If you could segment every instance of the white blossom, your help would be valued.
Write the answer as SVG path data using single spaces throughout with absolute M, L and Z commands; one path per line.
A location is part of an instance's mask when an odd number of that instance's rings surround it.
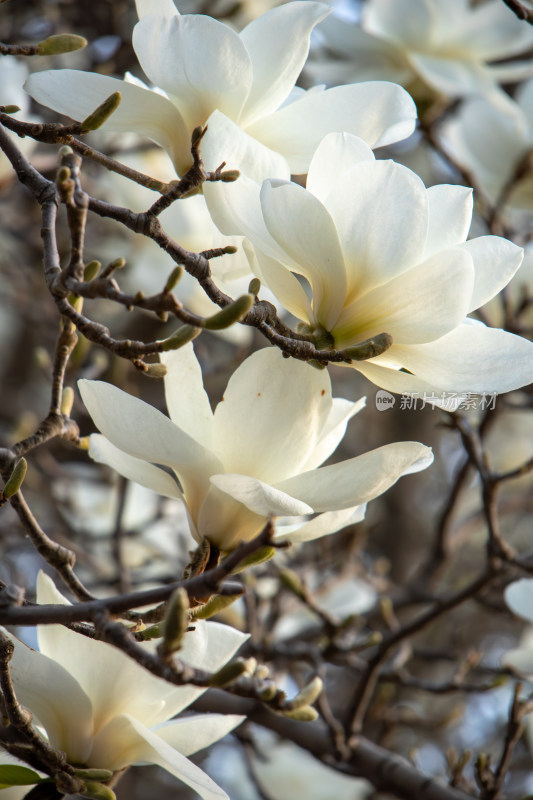
M 520 80 L 532 74 L 533 68 L 531 62 L 490 63 L 511 58 L 533 47 L 533 31 L 499 0 L 491 0 L 473 5 L 467 0 L 368 0 L 363 7 L 360 25 L 332 15 L 320 29 L 325 39 L 327 58 L 310 64 L 308 70 L 313 77 L 331 83 L 372 79 L 391 80 L 402 84 L 418 99 L 435 93 L 451 98 L 473 95 L 502 94 L 497 84 Z
M 108 644 L 76 633 L 61 625 L 37 625 L 39 652 L 12 637 L 16 647 L 10 663 L 10 671 L 18 700 L 31 711 L 37 724 L 44 730 L 51 746 L 65 753 L 68 761 L 76 766 L 117 771 L 132 764 L 150 763 L 159 765 L 191 787 L 205 800 L 227 800 L 227 794 L 186 757 L 210 745 L 228 733 L 242 721 L 243 717 L 212 714 L 191 716 L 172 720 L 206 690 L 190 686 L 177 687 L 151 674 L 119 650 Z M 234 629 L 217 623 L 197 621 L 194 631 L 187 633 L 179 657 L 190 666 L 216 672 L 230 659 L 247 637 Z M 69 604 L 43 572 L 38 576 L 37 601 L 41 604 Z M 156 647 L 153 641 L 139 644 L 152 653 Z
M 45 71 L 31 75 L 26 88 L 37 101 L 81 121 L 117 89 L 122 94 L 121 104 L 101 129 L 135 131 L 158 142 L 169 152 L 180 175 L 191 165 L 190 135 L 197 126 L 209 125 L 201 148 L 207 169 L 215 169 L 223 160 L 258 179 L 306 172 L 312 154 L 321 138 L 329 131 L 346 130 L 361 136 L 372 147 L 403 139 L 413 131 L 416 113 L 413 101 L 401 87 L 386 83 L 371 83 L 337 87 L 326 91 L 320 86 L 306 92 L 293 87 L 307 57 L 311 30 L 329 13 L 326 5 L 316 2 L 292 2 L 273 9 L 247 25 L 240 34 L 218 21 L 204 15 L 180 15 L 171 0 L 136 0 L 140 19 L 133 32 L 133 45 L 144 72 L 156 88 L 152 90 L 136 79 L 124 81 L 98 74 L 69 70 Z
M 433 460 L 430 449 L 416 442 L 394 443 L 331 466 L 318 467 L 332 454 L 343 437 L 348 420 L 365 404 L 332 397 L 329 375 L 303 363 L 284 359 L 278 350 L 266 348 L 247 358 L 231 377 L 223 398 L 213 413 L 202 383 L 201 372 L 191 344 L 166 355 L 165 393 L 170 418 L 150 406 L 105 382 L 79 381 L 81 395 L 98 429 L 105 435 L 91 435 L 90 453 L 92 457 L 113 467 L 124 476 L 169 497 L 182 497 L 188 510 L 191 533 L 200 542 L 205 536 L 222 550 L 232 549 L 239 541 L 248 540 L 259 532 L 269 515 L 296 516 L 318 513 L 318 517 L 281 537 L 294 541 L 306 541 L 335 531 L 363 517 L 361 506 L 389 488 L 401 475 L 425 468 Z
M 306 188 L 281 180 L 266 180 L 261 187 L 244 177 L 231 186 L 210 186 L 206 194 L 211 213 L 223 232 L 245 234 L 254 246 L 255 252 L 248 251 L 255 271 L 278 298 L 280 303 L 320 337 L 325 331 L 332 346 L 343 350 L 384 332 L 393 336 L 393 346 L 377 357 L 351 364 L 378 385 L 392 392 L 438 394 L 449 392 L 502 393 L 529 383 L 533 378 L 533 345 L 521 337 L 483 325 L 467 316 L 501 290 L 517 270 L 523 258 L 523 250 L 500 236 L 482 236 L 467 242 L 472 213 L 472 191 L 461 186 L 437 185 L 427 189 L 415 173 L 392 161 L 377 161 L 365 142 L 348 134 L 331 134 L 322 141 L 311 162 Z

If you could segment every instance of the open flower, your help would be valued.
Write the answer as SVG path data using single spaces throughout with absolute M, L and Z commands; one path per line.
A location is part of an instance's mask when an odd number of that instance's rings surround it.
M 150 763 L 159 765 L 191 787 L 205 800 L 221 800 L 228 797 L 209 777 L 186 757 L 222 738 L 242 721 L 242 717 L 211 714 L 189 716 L 183 719 L 170 719 L 187 707 L 205 690 L 187 686 L 176 687 L 154 676 L 113 646 L 84 636 L 59 625 L 37 626 L 39 653 L 13 637 L 15 647 L 10 669 L 17 697 L 33 714 L 39 726 L 44 729 L 51 746 L 65 753 L 68 761 L 76 766 L 116 771 L 133 764 Z M 197 621 L 194 630 L 185 635 L 179 657 L 190 666 L 216 672 L 230 659 L 247 637 L 234 629 L 217 623 Z M 43 572 L 38 576 L 37 601 L 46 604 L 69 604 Z M 151 652 L 156 647 L 153 641 L 140 644 Z
M 443 125 L 442 132 L 446 147 L 458 162 L 468 168 L 476 184 L 493 204 L 503 201 L 510 211 L 525 210 L 530 216 L 533 209 L 533 176 L 530 163 L 526 163 L 526 159 L 533 151 L 533 78 L 519 87 L 514 100 L 508 97 L 505 103 L 475 97 L 462 104 L 458 112 Z M 512 190 L 508 191 L 507 186 L 513 182 Z M 501 193 L 509 191 L 506 196 Z
M 359 507 L 385 491 L 402 475 L 425 468 L 433 461 L 430 449 L 416 442 L 394 443 L 330 466 L 317 468 L 336 448 L 344 434 L 348 420 L 365 404 L 332 397 L 328 372 L 315 370 L 304 363 L 285 360 L 278 350 L 267 348 L 248 357 L 231 377 L 222 400 L 213 413 L 202 384 L 200 368 L 190 344 L 166 356 L 165 392 L 170 419 L 160 412 L 109 384 L 84 380 L 79 383 L 82 398 L 103 436 L 91 435 L 90 454 L 97 460 L 108 464 L 123 475 L 166 496 L 183 498 L 188 511 L 191 532 L 197 541 L 207 538 L 222 550 L 230 550 L 241 541 L 249 540 L 260 531 L 269 515 L 298 516 L 318 512 L 319 516 L 283 537 L 295 542 L 319 537 L 360 519 L 365 511 Z
M 401 83 L 417 98 L 434 93 L 452 98 L 483 94 L 500 94 L 498 83 L 519 81 L 533 72 L 532 62 L 496 64 L 488 63 L 513 57 L 533 47 L 533 29 L 521 21 L 499 0 L 488 0 L 473 7 L 467 0 L 369 0 L 364 4 L 360 26 L 332 15 L 320 30 L 324 36 L 328 58 L 310 63 L 308 70 L 314 78 L 330 83 L 374 79 L 392 80 Z
M 363 137 L 371 146 L 383 145 L 407 137 L 414 129 L 416 113 L 412 99 L 401 87 L 383 82 L 338 87 L 327 91 L 318 87 L 307 92 L 293 87 L 308 55 L 310 32 L 329 13 L 326 5 L 316 2 L 292 2 L 271 10 L 248 25 L 240 34 L 218 21 L 203 15 L 180 15 L 171 0 L 138 0 L 139 21 L 133 32 L 133 44 L 143 70 L 156 89 L 152 90 L 134 78 L 127 82 L 97 74 L 63 70 L 34 73 L 27 82 L 27 90 L 36 100 L 76 119 L 83 120 L 114 91 L 122 92 L 122 102 L 103 127 L 109 130 L 136 131 L 156 141 L 169 152 L 180 175 L 191 165 L 190 136 L 195 127 L 208 125 L 208 132 L 202 144 L 202 154 L 208 169 L 215 169 L 223 160 L 258 179 L 306 172 L 312 153 L 323 136 L 331 130 L 347 130 Z
M 394 343 L 387 351 L 370 360 L 351 363 L 376 384 L 392 392 L 436 394 L 473 392 L 492 393 L 508 391 L 533 381 L 533 345 L 522 338 L 471 320 L 466 315 L 485 303 L 506 285 L 521 263 L 523 250 L 503 238 L 489 235 L 466 241 L 472 214 L 471 190 L 460 186 L 438 185 L 427 189 L 415 173 L 392 161 L 376 161 L 370 148 L 361 140 L 347 134 L 330 134 L 319 146 L 310 166 L 306 190 L 296 184 L 278 180 L 266 180 L 261 187 L 244 177 L 231 186 L 210 186 L 205 193 L 212 215 L 223 232 L 245 234 L 256 249 L 250 256 L 257 274 L 291 313 L 304 322 L 310 331 L 341 350 L 384 332 L 391 335 Z M 309 293 L 294 273 L 302 277 L 309 285 Z

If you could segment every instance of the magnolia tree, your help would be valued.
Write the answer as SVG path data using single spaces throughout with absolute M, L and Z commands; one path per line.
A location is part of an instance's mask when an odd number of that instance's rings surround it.
M 365 0 L 353 3 L 151 0 L 88 3 L 6 4 L 0 10 L 6 42 L 0 44 L 1 372 L 0 661 L 0 798 L 190 798 L 246 800 L 386 800 L 517 800 L 533 793 L 533 636 L 533 553 L 531 542 L 533 327 L 533 8 L 520 0 Z

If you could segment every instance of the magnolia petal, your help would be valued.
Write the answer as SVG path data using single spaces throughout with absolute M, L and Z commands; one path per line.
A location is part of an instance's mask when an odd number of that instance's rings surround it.
M 295 184 L 265 181 L 261 190 L 261 203 L 266 226 L 272 236 L 293 262 L 298 263 L 298 271 L 310 282 L 313 293 L 313 309 L 319 323 L 328 331 L 332 329 L 342 308 L 346 292 L 346 274 L 342 251 L 334 222 L 325 207 L 309 192 Z
M 382 366 L 372 361 L 364 361 L 351 365 L 376 385 L 390 392 L 405 395 L 413 395 L 421 398 L 427 403 L 448 411 L 455 411 L 466 397 L 468 393 L 446 392 L 440 387 L 423 380 L 416 376 L 401 370 L 397 367 Z M 394 345 L 391 349 L 394 353 Z
M 215 469 L 218 464 L 214 456 L 155 408 L 111 385 L 103 382 L 82 380 L 79 384 L 80 393 L 85 404 L 97 427 L 115 446 L 134 457 L 173 468 L 180 474 L 180 479 L 186 481 L 194 475 L 203 476 L 211 468 Z
M 489 70 L 480 63 L 473 62 L 465 53 L 463 59 L 459 58 L 453 60 L 447 57 L 434 56 L 411 51 L 409 54 L 409 58 L 415 70 L 428 85 L 450 97 L 459 97 L 476 94 L 482 94 L 489 95 L 499 91 L 496 83 Z
M 52 746 L 65 752 L 68 759 L 76 763 L 84 763 L 89 754 L 93 731 L 92 706 L 88 697 L 78 682 L 68 669 L 46 655 L 30 648 L 2 629 L 16 645 L 10 663 L 10 672 L 18 700 L 31 711 L 46 731 Z
M 283 154 L 289 163 L 292 174 L 306 173 L 315 150 L 324 136 L 333 131 L 344 131 L 357 135 L 372 147 L 383 146 L 405 138 L 413 132 L 416 121 L 416 109 L 413 100 L 404 89 L 393 83 L 371 81 L 364 83 L 335 87 L 322 92 L 309 91 L 299 99 L 249 127 L 247 131 L 269 147 Z
M 73 70 L 54 70 L 34 73 L 28 78 L 25 88 L 34 99 L 56 111 L 79 121 L 83 120 L 114 92 L 120 91 L 122 99 L 117 109 L 102 126 L 102 130 L 134 132 L 154 140 L 169 151 L 179 170 L 190 163 L 190 134 L 180 113 L 168 99 L 157 93 L 128 82 L 97 74 Z
M 208 449 L 212 448 L 212 439 L 213 415 L 208 396 L 204 388 L 201 368 L 191 343 L 179 349 L 160 354 L 160 359 L 167 367 L 167 373 L 164 379 L 166 404 L 170 418 L 180 429 L 184 431 L 195 440 Z
M 214 435 L 215 451 L 224 464 L 225 471 L 259 478 L 266 483 L 274 483 L 300 471 L 300 467 L 311 456 L 329 415 L 332 403 L 330 378 L 327 371 L 314 370 L 304 363 L 283 358 L 278 348 L 264 348 L 249 356 L 231 376 L 222 400 L 217 406 L 214 417 Z
M 198 767 L 144 725 L 129 714 L 123 714 L 114 718 L 100 733 L 96 739 L 88 766 L 118 770 L 135 763 L 156 764 L 164 769 L 192 788 L 205 800 L 229 800 L 227 794 L 219 787 Z
M 468 310 L 474 282 L 474 269 L 469 254 L 458 248 L 451 248 L 429 258 L 425 263 L 419 265 L 365 294 L 344 309 L 333 331 L 336 347 L 341 349 L 384 332 L 389 333 L 396 344 L 407 344 L 434 341 L 455 328 L 462 322 Z
M 433 456 L 430 448 L 416 442 L 402 442 L 384 446 L 372 451 L 337 464 L 320 468 L 288 479 L 277 484 L 275 488 L 288 493 L 310 505 L 316 511 L 338 510 L 356 506 L 368 502 L 381 494 L 389 488 L 404 474 L 424 469 L 432 463 Z
M 174 4 L 173 0 L 135 0 L 137 14 L 140 19 L 150 14 L 156 14 L 160 16 L 170 16 L 179 15 L 179 11 Z
M 365 31 L 373 35 L 401 45 L 411 44 L 418 46 L 421 42 L 426 45 L 431 41 L 430 36 L 438 15 L 438 4 L 429 2 L 425 0 L 395 0 L 394 4 L 386 0 L 374 0 L 364 8 L 363 27 Z
M 428 258 L 436 252 L 450 248 L 466 241 L 471 223 L 473 204 L 473 196 L 472 189 L 463 186 L 447 185 L 436 185 L 429 188 L 427 192 L 429 207 L 429 223 L 424 254 L 424 258 Z
M 157 735 L 165 742 L 185 756 L 191 755 L 209 746 L 227 735 L 245 720 L 245 716 L 217 714 L 193 715 L 184 719 L 173 720 L 156 729 Z
M 191 15 L 145 16 L 136 25 L 133 32 L 133 46 L 144 72 L 152 82 L 166 92 L 179 109 L 190 131 L 199 125 L 204 125 L 212 112 L 217 108 L 232 119 L 238 119 L 252 83 L 252 66 L 246 49 L 239 37 L 232 29 L 211 17 L 198 14 Z
M 118 448 L 102 435 L 94 434 L 90 436 L 89 454 L 96 462 L 105 464 L 118 472 L 122 476 L 166 497 L 183 499 L 183 495 L 175 479 L 168 473 L 144 460 L 136 458 L 127 454 L 122 450 Z
M 402 366 L 423 380 L 444 391 L 482 393 L 487 394 L 507 392 L 533 382 L 533 344 L 521 337 L 499 329 L 490 328 L 471 320 L 467 321 L 437 341 L 419 345 L 394 346 L 394 356 Z M 380 356 L 373 363 L 379 363 Z
M 273 112 L 287 99 L 303 67 L 308 55 L 310 34 L 315 25 L 327 16 L 329 9 L 325 4 L 317 2 L 307 2 L 303 4 L 290 3 L 270 10 L 255 19 L 241 31 L 240 36 L 250 56 L 253 70 L 253 82 L 243 115 L 243 125 L 247 125 L 255 120 Z
M 282 531 L 274 537 L 276 541 L 287 541 L 293 543 L 300 543 L 314 540 L 323 536 L 332 534 L 350 525 L 356 524 L 364 519 L 366 511 L 366 503 L 352 508 L 348 508 L 338 511 L 326 512 L 318 515 L 304 525 L 289 532 Z
M 502 665 L 511 669 L 522 676 L 526 677 L 529 681 L 533 681 L 533 648 L 526 648 L 520 647 L 518 648 L 509 650 L 502 656 Z
M 460 246 L 472 257 L 475 269 L 475 280 L 472 297 L 468 312 L 473 311 L 487 302 L 506 286 L 521 265 L 524 254 L 523 249 L 504 238 L 496 236 L 483 236 L 468 241 Z
M 334 132 L 326 135 L 317 148 L 310 163 L 306 184 L 306 188 L 316 197 L 328 207 L 327 199 L 331 191 L 335 191 L 335 176 L 341 175 L 354 164 L 364 160 L 374 161 L 375 159 L 372 149 L 360 138 L 351 134 Z
M 523 578 L 512 583 L 506 587 L 504 594 L 504 598 L 507 605 L 513 613 L 521 617 L 533 625 L 533 579 L 529 578 Z
M 354 296 L 386 282 L 421 262 L 426 240 L 428 224 L 428 202 L 427 191 L 420 178 L 407 168 L 392 161 L 368 161 L 360 161 L 350 169 L 343 171 L 334 181 L 331 193 L 327 201 L 327 207 L 335 223 L 343 250 L 348 278 L 348 291 Z
M 312 513 L 314 509 L 308 503 L 292 496 L 255 478 L 246 475 L 229 474 L 213 475 L 210 482 L 221 491 L 244 505 L 256 514 L 266 517 L 270 515 L 279 516 L 297 516 Z
M 202 141 L 202 156 L 206 169 L 215 170 L 224 161 L 229 168 L 236 168 L 260 184 L 264 179 L 274 177 L 290 179 L 290 168 L 283 154 L 270 146 L 268 142 L 262 142 L 261 138 L 244 131 L 239 125 L 217 110 L 213 112 L 207 121 L 207 132 Z
M 525 51 L 533 46 L 533 33 L 528 25 L 523 25 L 521 20 L 513 13 L 509 14 L 504 5 L 497 0 L 493 0 L 480 7 L 471 9 L 469 14 L 464 17 L 461 27 L 456 30 L 456 35 L 459 43 L 463 42 L 470 52 L 474 53 L 476 58 L 491 61 L 507 58 Z
M 355 403 L 342 398 L 333 398 L 329 416 L 318 441 L 310 456 L 301 467 L 301 471 L 308 471 L 319 466 L 334 452 L 344 436 L 348 422 L 351 418 L 365 407 L 367 399 L 363 397 Z
M 299 280 L 290 271 L 287 267 L 274 258 L 268 256 L 260 250 L 254 250 L 253 246 L 245 244 L 252 270 L 272 292 L 284 308 L 298 319 L 314 325 L 315 317 L 308 297 L 305 290 Z
M 227 625 L 209 621 L 197 620 L 194 624 L 194 630 L 189 631 L 184 638 L 178 656 L 181 661 L 194 668 L 215 672 L 222 668 L 235 654 L 249 636 Z M 207 690 L 189 685 L 174 687 L 167 684 L 168 691 L 161 709 L 151 720 L 151 725 L 159 725 L 184 710 Z

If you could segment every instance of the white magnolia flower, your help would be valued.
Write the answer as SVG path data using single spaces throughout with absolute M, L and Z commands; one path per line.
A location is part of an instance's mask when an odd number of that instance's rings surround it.
M 360 25 L 331 15 L 321 28 L 325 41 L 327 58 L 311 62 L 307 69 L 313 78 L 333 83 L 344 81 L 391 80 L 403 84 L 417 99 L 436 93 L 450 98 L 484 94 L 502 94 L 497 84 L 521 80 L 533 72 L 531 62 L 497 64 L 489 63 L 511 58 L 533 47 L 533 31 L 498 0 L 489 0 L 474 6 L 467 0 L 370 0 L 363 5 Z
M 457 114 L 444 125 L 442 131 L 446 147 L 459 163 L 467 167 L 472 174 L 474 181 L 493 204 L 498 202 L 506 185 L 513 179 L 517 169 L 533 149 L 533 79 L 518 88 L 515 99 L 508 98 L 506 103 L 490 101 L 483 98 L 470 99 L 462 105 Z M 512 209 L 527 209 L 530 214 L 533 207 L 533 177 L 531 172 L 526 169 L 505 201 Z
M 311 162 L 306 189 L 282 180 L 266 180 L 261 187 L 244 177 L 230 187 L 212 184 L 205 193 L 212 215 L 223 232 L 245 234 L 256 248 L 250 255 L 256 272 L 288 310 L 318 334 L 329 333 L 331 345 L 342 350 L 385 331 L 393 337 L 393 345 L 379 357 L 351 364 L 376 384 L 392 392 L 433 395 L 448 392 L 505 392 L 533 381 L 533 344 L 504 331 L 487 327 L 467 317 L 504 287 L 522 262 L 523 250 L 502 237 L 484 236 L 466 242 L 472 214 L 472 191 L 461 186 L 439 185 L 426 189 L 419 177 L 394 161 L 376 161 L 370 148 L 361 140 L 347 134 L 331 134 L 323 140 Z M 309 285 L 310 295 L 294 273 L 302 277 Z
M 473 5 L 467 0 L 368 0 L 363 6 L 360 26 L 332 15 L 322 27 L 328 58 L 311 63 L 308 68 L 313 77 L 330 83 L 374 79 L 398 81 L 416 96 L 424 96 L 420 84 L 428 91 L 452 98 L 472 95 L 500 93 L 498 84 L 520 80 L 533 72 L 532 62 L 496 64 L 489 63 L 513 57 L 533 47 L 533 29 L 521 21 L 499 0 L 491 0 Z
M 205 800 L 221 800 L 228 797 L 209 777 L 186 757 L 220 739 L 242 721 L 242 717 L 212 714 L 191 716 L 181 719 L 171 719 L 191 704 L 204 690 L 188 686 L 176 687 L 154 676 L 111 645 L 85 637 L 59 625 L 37 626 L 39 653 L 13 637 L 15 648 L 10 668 L 18 700 L 32 712 L 37 723 L 45 732 L 51 745 L 65 754 L 69 762 L 78 766 L 116 771 L 133 764 L 146 763 L 157 764 L 190 786 Z M 190 666 L 216 672 L 230 659 L 247 637 L 234 629 L 217 623 L 195 622 L 195 630 L 186 635 L 179 657 Z M 40 572 L 37 587 L 37 601 L 42 604 L 68 604 L 48 576 Z M 155 642 L 141 643 L 147 650 L 154 651 Z
M 416 112 L 413 101 L 401 87 L 385 83 L 372 83 L 338 87 L 325 92 L 321 86 L 306 92 L 293 87 L 308 55 L 310 32 L 329 13 L 326 5 L 316 2 L 292 2 L 272 10 L 250 23 L 240 34 L 206 15 L 180 15 L 171 0 L 136 0 L 140 19 L 133 32 L 133 45 L 144 72 L 157 89 L 152 90 L 137 80 L 126 82 L 106 76 L 69 70 L 49 71 L 32 74 L 26 86 L 36 100 L 81 121 L 116 90 L 122 93 L 122 103 L 102 128 L 120 131 L 136 131 L 158 142 L 169 152 L 180 175 L 190 166 L 190 136 L 198 125 L 208 125 L 208 132 L 201 146 L 207 169 L 215 169 L 223 160 L 258 179 L 306 172 L 313 151 L 323 136 L 331 130 L 345 130 L 358 134 L 373 147 L 406 138 L 414 129 Z
M 257 352 L 244 361 L 231 377 L 224 396 L 213 414 L 203 386 L 200 368 L 190 344 L 166 356 L 165 396 L 170 417 L 107 383 L 80 380 L 80 393 L 102 436 L 91 435 L 90 454 L 97 460 L 108 464 L 123 475 L 166 496 L 183 498 L 188 510 L 191 533 L 200 542 L 205 536 L 222 550 L 228 550 L 258 534 L 269 515 L 296 516 L 318 512 L 319 516 L 283 537 L 295 542 L 313 539 L 339 529 L 363 517 L 361 505 L 386 491 L 401 475 L 425 468 L 433 461 L 430 449 L 416 442 L 393 443 L 338 464 L 319 468 L 320 464 L 331 455 L 343 437 L 348 420 L 365 404 L 332 397 L 328 372 L 315 370 L 304 363 L 285 360 L 277 350 L 268 348 Z

